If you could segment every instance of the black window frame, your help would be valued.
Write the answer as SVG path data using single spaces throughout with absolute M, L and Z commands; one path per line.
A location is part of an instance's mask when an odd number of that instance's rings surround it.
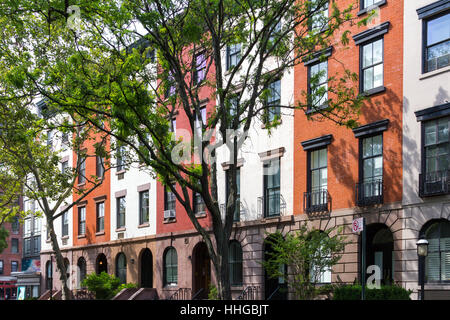
M 270 123 L 274 121 L 278 116 L 278 120 L 281 116 L 281 97 L 282 93 L 281 86 L 281 78 L 275 78 L 268 86 L 269 93 L 268 95 L 265 102 L 265 117 L 266 123 Z M 276 95 L 278 95 L 278 99 L 271 99 Z M 278 91 L 277 93 L 275 88 L 279 88 L 279 93 Z M 275 84 L 275 82 L 279 84 L 275 86 L 271 86 Z M 274 110 L 273 112 L 271 111 Z
M 197 215 L 201 215 L 206 214 L 206 206 L 204 201 L 200 193 L 193 191 L 193 196 L 192 198 L 193 202 L 193 206 L 194 214 Z M 200 201 L 198 201 L 198 198 L 200 198 Z
M 237 195 L 236 210 L 233 217 L 233 222 L 239 222 L 240 220 L 240 215 L 241 211 L 240 204 L 240 188 L 241 190 L 240 182 L 241 176 L 240 167 L 236 167 L 236 173 Z M 229 195 L 229 180 L 230 169 L 225 170 L 225 205 L 226 207 Z M 238 176 L 239 174 L 239 178 L 238 180 Z
M 384 48 L 385 50 L 384 37 L 382 36 L 377 37 L 377 38 L 369 40 L 359 45 L 359 61 L 360 59 L 359 68 L 359 92 L 366 94 L 372 94 L 380 92 L 385 91 L 385 85 L 384 87 L 385 81 L 385 59 Z M 382 61 L 378 63 L 369 66 L 363 67 L 364 55 L 364 51 L 363 49 L 366 45 L 373 44 L 378 41 L 381 41 L 382 45 Z M 382 85 L 366 90 L 364 90 L 364 70 L 371 68 L 375 68 L 375 66 L 379 65 L 382 64 L 383 68 L 383 73 Z M 373 54 L 373 49 L 372 52 Z
M 174 286 L 178 285 L 178 253 L 176 249 L 172 246 L 166 248 L 163 255 L 163 285 L 166 286 Z M 167 260 L 169 252 L 173 252 L 172 255 L 171 254 L 172 259 L 171 263 L 169 266 Z M 173 257 L 173 253 L 175 254 L 175 262 L 174 264 Z M 171 277 L 169 280 L 169 270 L 171 271 L 170 273 Z M 167 281 L 170 280 L 174 280 L 175 278 L 175 281 Z
M 11 262 L 11 272 L 18 272 L 19 270 L 19 262 L 15 260 L 14 260 L 12 261 Z M 14 266 L 16 267 L 13 267 Z
M 104 232 L 105 230 L 104 217 L 105 219 L 105 202 L 103 201 L 98 201 L 100 202 L 96 202 L 96 232 Z M 101 204 L 103 207 L 103 215 L 101 216 L 99 215 L 100 211 L 100 209 L 99 211 Z
M 61 235 L 62 237 L 70 235 L 69 234 L 69 225 L 68 216 L 68 212 L 66 211 L 61 217 Z M 68 223 L 65 223 L 66 222 Z
M 79 206 L 77 212 L 78 210 L 78 235 L 81 236 L 85 236 L 86 234 L 86 217 L 87 213 L 86 210 L 86 206 Z M 83 210 L 84 212 L 84 220 L 81 219 L 82 215 L 81 214 Z M 83 230 L 83 233 L 80 232 Z
M 387 0 L 377 0 L 379 1 L 374 0 L 374 3 L 371 5 L 370 6 L 366 6 L 364 5 L 366 0 L 360 0 L 360 11 L 356 14 L 359 16 L 368 12 L 370 10 L 368 9 L 374 7 L 372 8 L 381 7 L 383 4 L 384 6 L 387 2 Z
M 314 30 L 313 27 L 313 23 L 312 19 L 313 19 L 315 15 L 317 15 L 322 12 L 327 11 L 327 19 L 330 19 L 330 12 L 329 14 L 330 6 L 330 1 L 327 1 L 326 6 L 326 8 L 321 9 L 323 10 L 318 10 L 314 13 L 310 12 L 312 11 L 311 9 L 313 8 L 309 8 L 308 13 L 308 19 L 307 23 L 308 27 L 308 31 L 310 32 Z M 328 29 L 328 22 L 327 20 L 327 24 L 323 26 L 322 27 L 319 31 L 320 34 Z M 321 1 L 319 0 L 318 0 L 316 1 Z
M 194 85 L 200 85 L 204 80 L 205 82 L 206 76 L 207 63 L 206 56 L 206 51 L 202 51 L 195 54 L 194 58 L 195 60 L 194 62 L 195 66 L 195 70 L 193 75 L 194 79 Z M 203 58 L 202 62 L 199 67 L 199 65 L 197 59 L 197 58 L 201 56 L 203 56 Z M 202 79 L 199 79 L 199 74 L 202 70 L 204 72 L 203 77 Z
M 20 250 L 19 249 L 19 239 L 17 238 L 11 238 L 11 250 L 10 250 L 12 254 L 18 254 Z
M 241 53 L 242 55 L 242 44 L 240 43 L 235 44 L 227 45 L 226 50 L 226 69 L 227 71 L 234 67 L 239 63 L 242 58 Z M 238 57 L 234 60 L 236 60 L 236 63 L 232 65 L 232 61 L 235 56 Z M 231 48 L 235 49 L 233 50 L 235 51 L 231 51 Z M 239 46 L 239 49 L 236 49 L 237 46 Z
M 4 272 L 4 260 L 0 260 L 0 274 L 1 276 Z
M 103 179 L 104 177 L 105 172 L 104 163 L 104 158 L 98 155 L 96 157 L 96 176 Z
M 307 94 L 309 98 L 308 100 L 307 107 L 307 112 L 313 112 L 316 110 L 320 110 L 325 108 L 329 106 L 328 105 L 326 101 L 323 105 L 316 106 L 313 106 L 311 97 L 312 93 L 311 82 L 311 68 L 317 65 L 319 65 L 326 62 L 326 82 L 317 84 L 317 88 L 318 88 L 323 84 L 327 84 L 326 100 L 328 101 L 328 59 L 321 61 L 320 60 L 314 63 L 308 64 L 307 67 Z
M 139 224 L 142 225 L 146 223 L 149 223 L 149 213 L 150 205 L 149 190 L 144 190 L 139 192 Z M 146 206 L 144 206 L 144 199 L 146 198 L 142 197 L 146 194 L 147 194 L 146 200 L 147 200 Z M 143 209 L 146 209 L 145 215 L 144 213 Z
M 432 70 L 428 70 L 427 63 L 428 48 L 434 46 L 438 45 L 443 43 L 450 42 L 450 37 L 445 40 L 441 41 L 430 46 L 427 45 L 428 35 L 428 23 L 431 21 L 442 17 L 448 15 L 450 16 L 450 10 L 446 10 L 437 13 L 430 16 L 427 16 L 422 19 L 422 74 L 439 70 L 440 69 L 445 68 L 450 66 L 450 62 L 448 65 Z
M 80 162 L 80 164 L 78 172 L 78 183 L 79 185 L 87 183 L 86 182 L 86 157 L 82 157 L 82 159 Z
M 117 229 L 124 228 L 126 225 L 126 196 L 116 197 L 116 227 Z M 121 216 L 123 216 L 123 224 L 120 224 L 121 220 Z M 121 202 L 123 201 L 123 206 L 121 206 Z M 121 208 L 123 207 L 123 212 L 121 212 Z
M 277 157 L 263 162 L 263 208 L 264 218 L 281 216 L 281 161 L 281 157 Z M 268 186 L 269 182 L 268 177 L 272 175 L 265 174 L 271 165 L 274 161 L 278 162 L 278 168 L 277 175 L 279 176 L 278 180 L 279 182 L 278 186 L 273 186 L 269 188 Z M 271 199 L 270 197 L 272 192 L 272 196 L 277 194 L 278 189 L 278 212 L 272 213 L 274 214 L 269 214 L 270 203 Z M 277 202 L 277 198 L 274 199 L 275 203 Z
M 243 251 L 240 242 L 236 240 L 229 241 L 229 263 L 230 285 L 233 286 L 243 286 Z M 233 245 L 237 250 L 232 250 Z

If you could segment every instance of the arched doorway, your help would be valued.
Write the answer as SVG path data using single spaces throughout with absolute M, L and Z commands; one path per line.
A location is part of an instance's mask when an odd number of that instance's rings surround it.
M 86 277 L 87 272 L 86 267 L 86 261 L 83 256 L 78 259 L 77 266 L 77 288 L 81 288 L 82 286 L 82 282 Z
M 153 259 L 151 251 L 147 248 L 142 251 L 141 256 L 140 263 L 141 285 L 142 288 L 152 288 L 153 286 Z
M 196 299 L 203 299 L 207 298 L 209 292 L 209 288 L 211 281 L 211 272 L 210 259 L 207 248 L 206 244 L 203 242 L 199 242 L 195 247 L 193 251 L 192 257 L 193 269 L 193 293 L 192 291 L 193 296 L 197 294 Z
M 127 282 L 127 262 L 125 254 L 122 252 L 116 256 L 116 277 L 120 279 L 120 283 L 122 284 L 126 284 Z
M 96 273 L 99 274 L 103 272 L 108 272 L 107 269 L 107 260 L 106 256 L 102 253 L 100 254 L 99 254 L 96 260 Z
M 265 299 L 268 300 L 287 300 L 287 284 L 284 277 L 272 278 L 271 279 L 264 268 L 264 277 Z M 272 246 L 270 242 L 264 241 L 264 261 L 268 261 L 271 257 L 273 252 Z M 284 274 L 287 274 L 287 265 L 283 265 L 279 268 L 283 268 Z M 269 237 L 274 237 L 274 235 L 269 235 Z
M 385 224 L 371 224 L 367 226 L 366 251 L 366 266 L 375 265 L 379 267 L 381 272 L 381 284 L 391 284 L 393 281 L 393 274 L 394 270 L 393 263 L 393 236 L 391 231 Z

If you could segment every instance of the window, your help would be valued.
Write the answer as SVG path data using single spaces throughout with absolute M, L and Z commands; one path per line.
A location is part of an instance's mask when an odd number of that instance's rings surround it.
M 86 158 L 82 158 L 80 161 L 80 165 L 78 175 L 78 184 L 82 184 L 85 183 L 86 179 L 85 175 L 86 167 Z
M 202 107 L 201 106 L 199 110 L 200 114 L 199 116 L 197 113 L 196 118 L 196 127 L 199 131 L 199 135 L 200 133 L 201 135 L 202 125 L 206 125 L 206 106 Z
M 126 204 L 125 197 L 118 197 L 116 200 L 117 208 L 116 206 L 117 214 L 117 229 L 125 227 L 125 220 L 126 208 Z
M 227 64 L 226 69 L 228 70 L 237 65 L 239 62 L 241 58 L 241 44 L 239 43 L 240 44 L 235 44 L 227 46 L 227 50 L 226 54 L 227 58 Z
M 145 191 L 139 192 L 139 214 L 140 212 L 139 218 L 139 222 L 141 225 L 149 222 L 149 191 L 147 190 Z
M 446 220 L 439 220 L 431 223 L 422 233 L 429 242 L 428 249 L 428 253 L 425 264 L 425 276 L 426 282 L 439 282 L 450 281 L 450 222 Z
M 164 204 L 164 211 L 171 210 L 175 211 L 176 209 L 176 198 L 174 194 L 170 189 L 167 185 L 167 187 L 165 187 Z M 172 186 L 175 187 L 175 185 Z
M 308 71 L 308 89 L 310 97 L 310 103 L 308 103 L 308 109 L 319 109 L 326 106 L 326 104 L 328 97 L 327 93 L 328 89 L 328 63 L 329 62 L 325 61 L 309 66 Z
M 201 83 L 204 80 L 206 76 L 206 60 L 205 55 L 204 53 L 200 53 L 195 56 L 196 70 L 195 68 L 194 77 L 194 83 L 197 84 Z
M 53 132 L 52 130 L 48 130 L 47 135 L 47 145 L 51 150 L 53 147 Z
M 360 47 L 361 65 L 361 69 L 360 74 L 362 86 L 362 92 L 367 92 L 371 90 L 383 87 L 383 38 L 375 41 L 365 44 Z
M 85 235 L 86 233 L 86 207 L 79 207 L 78 210 L 78 234 L 81 235 Z
M 32 253 L 35 255 L 39 254 L 41 250 L 41 236 L 37 236 L 33 237 L 33 246 Z
M 233 286 L 237 286 L 242 285 L 243 281 L 243 264 L 242 266 L 243 257 L 241 245 L 236 241 L 231 241 L 229 249 L 229 260 L 230 284 Z
M 428 72 L 445 67 L 450 65 L 450 12 L 446 12 L 446 13 L 428 20 L 424 20 L 424 62 L 424 72 Z
M 124 253 L 120 253 L 117 255 L 116 262 L 116 274 L 117 278 L 119 278 L 121 284 L 126 284 L 127 274 L 127 266 L 126 257 Z
M 68 212 L 65 212 L 62 216 L 62 236 L 68 236 L 69 232 L 69 225 L 68 216 Z
M 382 134 L 370 137 L 362 138 L 360 141 L 360 162 L 361 169 L 360 181 L 362 184 L 362 195 L 366 198 L 380 196 L 382 192 L 383 168 L 383 143 Z
M 31 218 L 24 220 L 24 237 L 28 237 L 31 236 L 31 222 L 32 222 Z
M 236 191 L 237 195 L 236 204 L 236 208 L 233 220 L 236 221 L 234 222 L 240 221 L 240 168 L 236 168 L 236 183 L 237 189 Z M 231 171 L 227 169 L 226 174 L 226 201 L 227 203 L 230 192 L 229 180 L 230 178 L 229 176 Z
M 308 192 L 310 192 L 310 207 L 315 209 L 314 211 L 318 210 L 322 206 L 327 204 L 327 148 L 321 148 L 321 149 L 310 151 L 309 154 L 308 188 Z
M 23 241 L 24 245 L 23 246 L 24 256 L 32 255 L 31 254 L 31 244 L 32 246 L 31 238 L 25 238 Z
M 277 80 L 273 82 L 268 86 L 269 92 L 269 94 L 266 103 L 267 120 L 270 122 L 274 120 L 278 117 L 280 116 L 281 93 L 281 80 Z
M 97 232 L 101 232 L 104 231 L 104 222 L 105 206 L 104 202 L 99 202 L 97 203 L 96 204 L 96 230 Z
M 176 88 L 175 79 L 172 71 L 170 71 L 167 80 L 167 88 L 165 94 L 165 98 L 168 98 L 174 95 L 176 91 Z
M 103 178 L 105 170 L 104 167 L 104 159 L 100 156 L 97 155 L 96 158 L 96 176 L 102 178 Z
M 265 217 L 268 217 L 280 215 L 280 158 L 276 158 L 264 163 L 263 168 L 263 172 L 264 204 L 264 213 Z
M 41 232 L 41 218 L 39 217 L 34 217 L 33 222 L 33 231 L 34 235 L 39 235 Z
M 374 7 L 382 5 L 382 4 L 386 3 L 386 0 L 361 0 L 361 9 L 366 9 L 370 7 Z
M 64 161 L 63 163 L 62 161 L 61 168 L 61 172 L 63 173 L 67 173 L 68 167 L 68 161 Z
M 449 137 L 450 117 L 446 117 L 424 122 L 422 126 L 423 128 L 423 143 L 422 172 L 420 186 L 422 189 L 422 195 L 429 195 L 447 193 L 449 192 L 448 184 L 449 180 L 450 164 L 450 141 Z
M 274 26 L 272 31 L 271 32 L 268 41 L 269 39 L 269 44 L 267 45 L 267 49 L 271 49 L 271 48 L 278 39 L 278 37 L 281 37 L 280 32 L 281 34 L 281 21 L 278 21 L 276 25 Z
M 310 270 L 310 281 L 313 283 L 331 283 L 331 271 L 332 273 L 331 267 L 325 267 L 323 266 L 320 268 L 312 263 Z M 312 256 L 313 261 L 323 261 L 326 259 L 330 260 L 332 257 L 332 252 L 327 252 L 324 248 L 323 243 L 316 251 L 313 257 Z M 321 231 L 316 231 L 319 232 L 322 239 L 325 240 L 324 237 L 328 237 L 328 235 Z
M 324 3 L 324 0 L 315 0 L 317 1 L 313 1 L 313 6 L 311 9 L 311 14 L 309 20 L 310 31 L 317 32 L 321 32 L 325 30 L 327 28 L 328 24 L 328 15 L 329 17 L 328 10 L 328 1 Z
M 201 214 L 205 214 L 206 212 L 206 207 L 202 197 L 200 193 L 194 192 L 193 201 L 194 213 L 199 215 Z
M 20 219 L 16 216 L 15 216 L 13 221 L 11 225 L 12 232 L 16 234 L 19 232 L 20 225 L 19 220 Z
M 124 146 L 120 144 L 119 143 L 116 153 L 116 167 L 117 172 L 121 172 L 121 171 L 125 170 L 124 163 L 124 151 L 125 153 Z
M 11 272 L 17 272 L 19 267 L 19 265 L 18 261 L 11 261 Z
M 0 274 L 3 274 L 4 272 L 4 264 L 3 260 L 0 260 Z
M 171 128 L 169 128 L 171 132 L 176 133 L 176 118 L 172 118 L 171 121 Z
M 169 285 L 177 285 L 178 277 L 177 271 L 178 267 L 177 262 L 177 253 L 175 248 L 171 247 L 167 249 L 164 255 L 164 285 L 168 286 Z
M 83 257 L 79 257 L 77 265 L 78 267 L 77 272 L 78 270 L 77 285 L 77 289 L 81 288 L 81 284 L 82 282 L 86 277 L 87 272 L 86 267 L 86 261 Z
M 16 238 L 12 238 L 11 241 L 11 253 L 15 254 L 18 253 L 19 253 L 19 240 Z

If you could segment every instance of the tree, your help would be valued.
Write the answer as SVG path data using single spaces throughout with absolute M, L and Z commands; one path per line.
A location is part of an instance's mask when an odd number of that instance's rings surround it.
M 91 176 L 85 176 L 81 168 L 85 158 L 99 155 L 106 156 L 96 149 L 96 153 L 88 153 L 84 148 L 84 141 L 93 134 L 87 125 L 80 129 L 80 121 L 75 125 L 71 125 L 67 118 L 60 114 L 56 114 L 47 109 L 42 109 L 43 117 L 38 115 L 33 108 L 31 102 L 27 103 L 26 99 L 11 101 L 0 99 L 0 123 L 2 124 L 0 132 L 0 147 L 2 151 L 1 157 L 11 176 L 20 177 L 20 192 L 28 199 L 37 201 L 39 211 L 33 214 L 45 216 L 47 227 L 60 276 L 63 299 L 70 299 L 71 295 L 67 282 L 67 271 L 54 228 L 54 221 L 79 203 L 102 183 L 103 177 Z M 75 153 L 77 157 L 76 165 L 72 168 L 61 169 L 61 148 L 67 148 Z M 87 182 L 84 187 L 74 187 L 81 174 Z M 77 198 L 73 200 L 73 191 L 77 194 Z M 31 212 L 22 212 L 23 215 L 27 215 Z M 61 139 L 64 134 L 68 139 Z M 61 143 L 57 144 L 58 136 Z M 48 139 L 51 135 L 55 139 Z
M 270 278 L 274 278 L 283 277 L 298 299 L 312 299 L 317 295 L 318 291 L 317 285 L 320 281 L 322 275 L 333 267 L 340 259 L 345 246 L 347 243 L 344 236 L 339 235 L 339 230 L 333 228 L 322 231 L 314 229 L 308 230 L 306 225 L 302 225 L 301 227 L 295 234 L 289 233 L 284 236 L 279 232 L 271 235 L 265 240 L 272 250 L 266 253 L 269 257 L 268 260 L 261 262 Z M 289 275 L 285 275 L 285 269 L 281 266 L 289 266 Z M 334 231 L 335 235 L 331 236 Z
M 8 99 L 38 93 L 47 98 L 50 105 L 88 123 L 126 146 L 157 174 L 161 182 L 171 189 L 205 242 L 216 273 L 219 298 L 231 299 L 228 269 L 228 244 L 233 224 L 233 217 L 237 203 L 236 169 L 238 149 L 246 139 L 246 133 L 255 121 L 262 121 L 269 131 L 281 124 L 279 114 L 268 118 L 273 108 L 266 102 L 270 92 L 270 84 L 300 63 L 336 42 L 347 45 L 349 32 L 343 28 L 355 19 L 352 15 L 353 5 L 342 8 L 333 2 L 329 4 L 329 15 L 321 15 L 329 0 L 240 0 L 168 0 L 78 1 L 74 8 L 69 1 L 8 0 L 0 10 L 0 20 L 7 26 L 1 30 L 0 51 L 6 71 L 1 79 L 13 92 Z M 325 107 L 311 106 L 315 112 L 311 118 L 327 119 L 348 127 L 355 126 L 358 113 L 364 99 L 356 90 L 357 75 L 345 69 L 341 74 L 328 77 L 328 99 Z M 215 155 L 220 141 L 230 149 L 230 165 L 228 178 L 229 194 L 225 213 L 222 218 L 218 201 Z M 170 127 L 170 120 L 177 111 L 187 115 L 191 133 L 196 139 L 184 138 L 182 144 L 174 140 Z M 212 233 L 207 232 L 197 221 L 190 198 L 190 191 L 200 194 L 212 219 Z M 294 105 L 279 106 L 285 110 L 305 109 L 326 92 L 318 84 L 320 73 L 311 79 L 312 91 Z M 214 111 L 209 114 L 207 123 L 202 123 L 199 131 L 196 119 L 201 119 L 201 102 L 207 98 L 216 102 Z M 226 55 L 232 49 L 235 57 L 225 63 Z M 370 15 L 359 22 L 366 23 Z M 102 121 L 110 125 L 103 128 Z

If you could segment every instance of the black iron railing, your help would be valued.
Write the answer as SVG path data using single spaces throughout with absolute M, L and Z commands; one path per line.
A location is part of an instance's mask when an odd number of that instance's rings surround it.
M 419 174 L 419 196 L 422 197 L 449 194 L 450 192 L 450 170 L 443 171 L 429 172 L 423 174 Z
M 278 193 L 277 194 L 273 194 L 261 197 L 258 197 L 258 216 L 261 218 L 275 217 L 283 215 L 285 211 L 286 207 L 286 202 L 282 194 Z
M 331 212 L 331 198 L 327 190 L 317 190 L 319 191 L 306 192 L 304 193 L 303 204 L 303 208 L 304 212 L 309 214 L 312 213 L 316 213 Z
M 242 292 L 237 299 L 240 300 L 256 300 L 257 298 L 258 286 L 247 286 Z
M 192 300 L 197 300 L 202 299 L 204 295 L 203 296 L 203 292 L 206 290 L 204 288 L 200 288 L 200 290 L 199 290 L 192 296 Z
M 168 299 L 171 300 L 190 300 L 192 295 L 192 291 L 191 288 L 180 288 Z
M 366 206 L 378 204 L 383 204 L 383 180 L 382 179 L 366 182 L 356 184 L 356 202 L 357 206 Z

